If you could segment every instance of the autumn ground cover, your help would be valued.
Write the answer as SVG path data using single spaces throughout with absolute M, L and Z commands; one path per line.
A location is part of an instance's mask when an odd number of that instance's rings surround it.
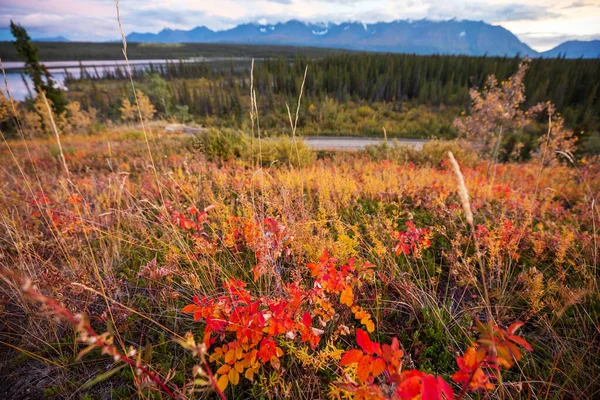
M 428 157 L 391 149 L 347 154 L 323 153 L 292 163 L 281 162 L 259 163 L 261 147 L 249 158 L 210 156 L 194 138 L 149 129 L 146 133 L 124 128 L 89 136 L 36 139 L 4 142 L 1 152 L 0 265 L 3 269 L 1 326 L 2 390 L 6 398 L 313 398 L 593 398 L 599 394 L 600 365 L 597 226 L 599 221 L 596 200 L 600 187 L 599 164 L 585 159 L 568 163 L 534 161 L 491 165 L 488 159 L 466 156 L 463 145 L 445 144 L 443 156 Z M 465 185 L 463 189 L 446 150 L 454 150 Z
M 159 125 L 146 123 L 157 114 L 151 99 L 131 81 L 133 101 L 124 95 L 119 111 L 127 125 L 100 124 L 94 108 L 83 109 L 57 88 L 37 86 L 37 97 L 16 105 L 7 92 L 0 104 L 5 125 L 12 124 L 12 140 L 2 133 L 0 218 L 3 234 L 0 243 L 2 374 L 3 398 L 354 398 L 359 399 L 570 398 L 595 398 L 599 389 L 597 197 L 600 184 L 598 160 L 578 151 L 577 138 L 550 102 L 526 107 L 524 81 L 529 62 L 523 59 L 514 75 L 500 82 L 491 75 L 481 91 L 472 88 L 470 112 L 453 123 L 462 141 L 431 141 L 418 150 L 387 143 L 357 153 L 313 152 L 296 137 L 306 69 L 294 117 L 286 103 L 291 136 L 264 139 L 252 73 L 250 77 L 250 123 L 245 130 L 211 128 L 194 137 L 164 133 Z M 36 53 L 23 39 L 24 49 Z

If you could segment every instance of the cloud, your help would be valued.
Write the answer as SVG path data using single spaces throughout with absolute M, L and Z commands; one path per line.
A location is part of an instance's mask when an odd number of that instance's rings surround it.
M 598 3 L 594 0 L 580 0 L 578 1 L 574 1 L 571 3 L 563 6 L 560 8 L 567 9 L 571 9 L 587 7 L 597 7 Z
M 561 15 L 553 11 L 549 5 L 531 5 L 520 3 L 512 3 L 506 4 L 475 2 L 466 4 L 458 11 L 456 5 L 449 2 L 442 3 L 429 6 L 428 11 L 430 18 L 441 19 L 446 19 L 454 17 L 462 19 L 481 20 L 492 23 L 497 22 L 524 20 L 537 20 L 557 17 Z
M 89 1 L 81 0 L 66 0 L 50 8 L 48 2 L 40 2 L 36 0 L 24 0 L 16 6 L 0 3 L 0 27 L 8 27 L 11 20 L 23 25 L 28 31 L 32 37 L 65 36 L 74 39 L 93 39 L 100 40 L 108 38 L 116 38 L 118 34 L 115 9 L 110 9 L 91 2 L 89 12 L 85 7 Z M 64 9 L 69 5 L 73 7 Z
M 136 19 L 136 25 L 156 26 L 158 24 L 164 27 L 170 27 L 174 26 L 183 29 L 197 25 L 199 20 L 200 21 L 206 20 L 207 16 L 205 12 L 193 10 L 187 11 L 185 12 L 162 8 L 160 9 L 151 9 L 138 11 L 133 15 L 125 18 L 125 22 L 134 22 L 133 19 Z

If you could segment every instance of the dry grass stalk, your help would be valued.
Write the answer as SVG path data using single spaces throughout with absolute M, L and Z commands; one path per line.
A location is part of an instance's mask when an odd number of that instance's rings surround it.
M 469 196 L 460 167 L 453 155 L 451 151 L 448 152 L 450 162 L 457 181 L 457 186 L 459 196 L 466 219 L 470 227 L 476 250 L 477 257 L 480 265 L 480 271 L 487 314 L 488 320 L 488 326 L 491 334 L 492 326 L 496 324 L 493 317 L 488 289 L 486 274 L 485 261 L 482 255 L 479 244 L 475 237 L 475 230 L 472 210 L 471 209 Z
M 54 120 L 53 114 L 46 96 L 44 91 L 40 91 L 45 105 L 47 109 L 48 115 L 51 122 L 53 132 L 54 132 L 59 150 L 61 159 L 67 178 L 69 178 L 69 171 L 64 154 L 64 153 L 60 139 L 59 133 Z
M 451 151 L 448 152 L 450 162 L 451 162 L 454 173 L 455 174 L 458 186 L 458 192 L 465 215 L 467 222 L 473 231 L 474 227 L 473 216 L 470 204 L 470 201 L 467 189 L 465 184 L 463 175 L 458 164 Z

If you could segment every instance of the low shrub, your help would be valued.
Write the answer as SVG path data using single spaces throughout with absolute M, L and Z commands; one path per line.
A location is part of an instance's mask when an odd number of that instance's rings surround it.
M 251 137 L 242 131 L 229 129 L 211 129 L 210 131 L 197 135 L 195 144 L 196 148 L 201 150 L 210 160 L 220 159 L 225 160 L 235 158 L 265 166 L 270 166 L 276 164 L 290 165 L 296 167 L 309 164 L 315 160 L 315 153 L 301 140 L 294 140 L 288 137 L 272 138 L 260 140 Z
M 373 160 L 388 160 L 403 164 L 410 163 L 421 166 L 431 166 L 436 167 L 441 166 L 443 161 L 447 158 L 448 151 L 451 151 L 463 165 L 472 166 L 476 164 L 479 158 L 477 154 L 465 141 L 457 140 L 450 141 L 440 140 L 432 140 L 424 143 L 421 149 L 417 149 L 415 146 L 404 144 L 394 139 L 391 143 L 385 142 L 381 144 L 366 147 L 366 152 Z
M 244 159 L 249 160 L 253 160 L 259 163 L 263 166 L 269 166 L 277 163 L 290 165 L 296 167 L 310 165 L 316 158 L 315 154 L 305 142 L 297 139 L 296 141 L 288 137 L 282 137 L 280 138 L 272 138 L 260 141 L 256 140 L 252 141 L 250 147 L 244 155 Z
M 240 158 L 249 144 L 249 137 L 239 130 L 227 129 L 210 129 L 209 131 L 196 135 L 194 146 L 205 154 L 209 160 L 223 159 Z

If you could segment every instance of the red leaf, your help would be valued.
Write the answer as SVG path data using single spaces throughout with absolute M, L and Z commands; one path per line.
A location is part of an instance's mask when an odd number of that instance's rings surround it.
M 513 335 L 520 327 L 524 325 L 524 322 L 518 321 L 516 321 L 510 325 L 506 331 L 509 335 Z
M 363 383 L 368 379 L 371 373 L 373 368 L 372 357 L 370 356 L 365 356 L 359 361 L 357 369 L 357 376 L 360 382 Z
M 398 386 L 396 393 L 401 399 L 412 399 L 416 397 L 421 394 L 422 384 L 422 377 L 423 373 L 419 371 L 414 370 L 410 370 L 402 373 L 402 380 Z
M 347 351 L 342 357 L 340 361 L 340 366 L 344 366 L 351 365 L 351 364 L 359 362 L 363 357 L 363 352 L 360 350 L 356 349 L 352 349 L 352 350 Z
M 187 313 L 189 313 L 194 312 L 197 306 L 196 304 L 190 304 L 186 306 L 182 309 L 182 312 Z
M 359 328 L 356 332 L 356 340 L 358 345 L 362 348 L 365 353 L 370 354 L 373 352 L 373 344 L 370 339 L 367 333 L 361 329 Z
M 425 373 L 422 380 L 421 395 L 421 400 L 438 400 L 442 399 L 441 394 L 440 388 L 439 388 L 437 380 L 432 376 Z
M 329 259 L 329 253 L 327 249 L 326 248 L 323 252 L 323 255 L 319 258 L 319 262 L 324 263 L 328 261 Z
M 442 393 L 446 399 L 450 400 L 454 398 L 454 393 L 452 388 L 442 377 L 438 377 L 438 384 L 440 388 Z
M 391 346 L 386 344 L 384 344 L 380 347 L 382 347 L 382 354 L 383 358 L 387 361 L 389 361 L 393 358 L 392 357 L 393 352 Z
M 451 388 L 445 380 L 440 377 L 437 378 L 432 375 L 428 374 L 424 374 L 422 382 L 422 400 L 441 400 L 445 399 L 449 400 L 454 398 L 454 394 Z
M 524 339 L 518 336 L 512 334 L 508 336 L 508 339 L 515 343 L 519 344 L 521 346 L 529 351 L 533 351 L 533 349 L 531 345 Z
M 386 362 L 384 360 L 380 358 L 376 358 L 373 362 L 372 371 L 373 376 L 376 377 L 380 375 L 386 368 L 387 366 Z
M 308 328 L 310 328 L 312 324 L 312 318 L 308 312 L 305 312 L 303 315 L 302 320 L 303 324 Z

